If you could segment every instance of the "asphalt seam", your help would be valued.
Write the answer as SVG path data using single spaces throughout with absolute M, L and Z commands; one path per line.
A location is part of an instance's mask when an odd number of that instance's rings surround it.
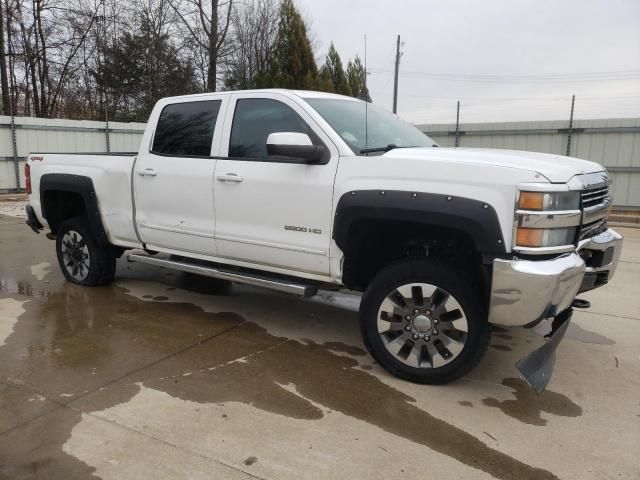
M 602 313 L 593 311 L 589 311 L 585 309 L 586 310 L 581 310 L 580 313 L 583 313 L 591 315 L 598 315 L 607 317 L 611 317 L 629 320 L 633 320 L 637 321 L 640 320 L 640 318 L 638 317 L 631 317 L 618 315 L 607 313 Z
M 235 358 L 222 363 L 219 363 L 210 367 L 206 367 L 196 370 L 196 373 L 204 373 L 218 369 L 227 366 L 236 362 L 255 357 L 264 353 L 272 351 L 276 349 L 282 345 L 293 340 L 288 338 L 267 347 L 245 355 L 244 356 Z M 195 373 L 193 372 L 183 372 L 183 373 L 175 375 L 163 377 L 160 377 L 159 380 L 165 380 L 179 378 L 183 377 L 185 373 Z
M 55 400 L 51 399 L 37 391 L 27 386 L 24 388 L 20 388 L 21 386 L 9 383 L 0 379 L 0 383 L 26 393 L 29 392 L 33 394 L 41 395 L 47 401 L 54 403 L 56 406 L 49 411 L 45 411 L 18 424 L 10 428 L 0 432 L 0 438 L 38 419 L 58 411 L 66 406 L 65 404 Z
M 223 330 L 204 339 L 151 362 L 143 366 L 137 368 L 105 383 L 72 399 L 64 405 L 70 406 L 73 403 L 99 390 L 128 377 L 165 361 L 206 343 L 247 323 L 246 320 L 240 323 Z

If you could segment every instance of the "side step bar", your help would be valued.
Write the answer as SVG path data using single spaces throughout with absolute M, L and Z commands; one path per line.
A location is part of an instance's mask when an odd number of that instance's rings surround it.
M 127 261 L 163 267 L 171 269 L 250 285 L 270 289 L 301 296 L 306 298 L 314 296 L 318 291 L 317 287 L 313 285 L 303 284 L 290 280 L 277 277 L 268 277 L 255 274 L 229 270 L 225 270 L 217 266 L 210 266 L 199 263 L 193 263 L 188 260 L 174 260 L 163 258 L 157 258 L 149 255 L 131 253 L 127 255 Z

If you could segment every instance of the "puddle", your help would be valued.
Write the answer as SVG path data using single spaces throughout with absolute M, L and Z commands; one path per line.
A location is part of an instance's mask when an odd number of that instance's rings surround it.
M 577 417 L 582 415 L 582 408 L 567 397 L 558 393 L 546 390 L 540 395 L 536 394 L 534 390 L 530 388 L 526 382 L 517 378 L 505 378 L 502 382 L 502 384 L 512 389 L 512 393 L 516 398 L 502 401 L 494 398 L 487 398 L 483 399 L 483 404 L 490 407 L 499 408 L 503 413 L 524 423 L 539 426 L 543 426 L 547 424 L 547 420 L 542 417 L 542 412 L 564 417 Z
M 512 351 L 512 348 L 506 345 L 496 344 L 491 344 L 490 347 L 497 350 L 502 351 Z
M 513 336 L 506 333 L 498 332 L 499 333 L 494 333 L 494 336 L 504 339 L 508 340 L 512 340 L 513 338 Z
M 333 341 L 334 342 L 324 342 L 324 346 L 331 350 L 335 352 L 341 352 L 346 353 L 353 356 L 364 356 L 368 353 L 364 349 L 346 344 L 341 342 L 337 342 Z
M 47 292 L 35 287 L 28 281 L 11 278 L 0 279 L 0 293 L 4 292 L 8 294 L 16 294 L 29 297 L 46 296 Z
M 589 331 L 584 329 L 575 322 L 571 322 L 568 327 L 565 337 L 568 338 L 585 343 L 601 345 L 614 345 L 615 341 L 598 333 Z
M 118 286 L 87 288 L 64 283 L 51 289 L 47 298 L 36 298 L 24 304 L 24 313 L 11 314 L 18 319 L 6 344 L 0 348 L 0 375 L 5 378 L 19 379 L 48 397 L 80 405 L 85 412 L 99 411 L 130 401 L 143 385 L 174 397 L 202 404 L 237 402 L 290 418 L 312 422 L 333 411 L 361 420 L 384 431 L 424 446 L 499 479 L 553 479 L 558 477 L 546 470 L 530 466 L 486 445 L 484 441 L 417 407 L 413 398 L 385 383 L 359 365 L 362 349 L 338 342 L 302 342 L 275 335 L 231 312 L 209 313 L 192 304 L 137 299 Z M 10 478 L 17 478 L 33 471 L 49 473 L 46 478 L 70 478 L 80 472 L 89 477 L 93 469 L 62 449 L 82 415 L 75 410 L 61 409 L 61 422 L 54 422 L 55 415 L 44 420 L 42 439 L 35 430 L 37 422 L 0 438 L 0 458 L 10 458 L 12 463 L 3 467 Z M 568 416 L 578 416 L 582 410 L 563 396 L 547 392 L 539 398 L 516 379 L 506 379 L 505 384 L 515 390 L 516 399 L 503 402 L 487 399 L 484 404 L 498 407 L 515 418 L 539 425 L 541 411 Z M 538 405 L 537 415 L 522 409 L 528 404 Z M 279 309 L 286 316 L 286 306 Z

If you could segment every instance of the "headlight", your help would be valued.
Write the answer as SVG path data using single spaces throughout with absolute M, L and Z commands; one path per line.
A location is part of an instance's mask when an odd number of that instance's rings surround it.
M 544 229 L 538 228 L 526 228 L 518 227 L 516 237 L 516 246 L 521 247 L 552 247 L 570 245 L 575 241 L 577 231 L 577 227 Z
M 537 192 L 521 191 L 518 200 L 518 209 L 522 210 L 543 211 L 549 211 L 553 210 L 557 211 L 572 210 L 576 210 L 580 208 L 580 194 L 578 191 L 556 192 Z
M 515 221 L 514 244 L 516 250 L 521 249 L 527 253 L 534 254 L 555 253 L 569 251 L 574 247 L 582 217 L 580 191 L 528 191 L 524 189 L 519 192 Z

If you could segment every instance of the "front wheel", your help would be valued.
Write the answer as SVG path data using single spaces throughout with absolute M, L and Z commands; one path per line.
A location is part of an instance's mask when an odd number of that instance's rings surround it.
M 116 264 L 116 254 L 113 247 L 100 245 L 96 240 L 87 221 L 83 218 L 73 218 L 63 222 L 56 233 L 56 251 L 59 264 L 64 275 L 67 280 L 74 283 L 87 286 L 95 286 L 109 284 L 114 279 Z
M 441 384 L 448 383 L 464 375 L 478 363 L 486 351 L 490 338 L 490 330 L 479 289 L 474 286 L 468 273 L 431 259 L 406 259 L 395 262 L 380 272 L 374 279 L 363 296 L 360 312 L 360 325 L 365 345 L 378 363 L 395 376 L 418 383 Z

